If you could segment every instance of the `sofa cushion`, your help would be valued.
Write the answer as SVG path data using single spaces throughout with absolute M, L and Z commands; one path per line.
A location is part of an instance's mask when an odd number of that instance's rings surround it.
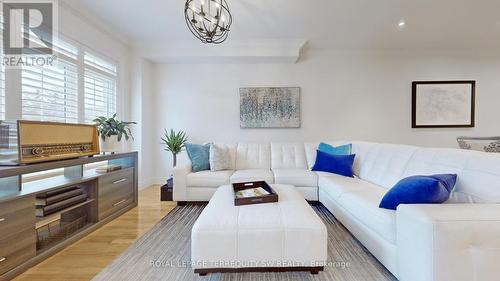
M 234 165 L 231 164 L 231 158 L 230 151 L 229 147 L 216 144 L 210 144 L 210 153 L 209 157 L 210 165 L 210 170 L 213 171 L 230 170 L 234 168 Z
M 354 154 L 350 155 L 334 155 L 317 150 L 317 155 L 316 162 L 311 170 L 315 171 L 319 171 L 328 172 L 341 175 L 348 177 L 353 177 L 353 165 L 355 156 Z
M 269 184 L 275 183 L 274 182 L 274 176 L 272 171 L 267 169 L 247 169 L 245 170 L 238 170 L 234 172 L 230 178 L 230 182 L 233 183 L 239 182 L 258 181 L 265 181 Z
M 390 243 L 396 243 L 396 212 L 392 210 L 382 209 L 378 207 L 379 203 L 386 191 L 383 187 L 378 187 L 363 191 L 357 191 L 345 193 L 338 198 L 338 203 L 349 213 L 361 223 L 375 232 Z
M 186 180 L 186 185 L 189 187 L 217 187 L 221 185 L 227 184 L 230 182 L 230 178 L 234 171 L 232 170 L 226 170 L 213 172 L 208 170 L 204 171 L 193 173 L 188 173 Z
M 450 194 L 456 183 L 457 175 L 455 174 L 438 174 L 440 175 L 424 176 L 411 176 L 403 179 L 387 192 L 380 203 L 379 207 L 382 208 L 396 210 L 400 204 L 436 204 L 445 202 L 449 198 Z
M 318 184 L 319 188 L 327 194 L 334 200 L 338 200 L 339 197 L 345 193 L 353 192 L 358 191 L 364 191 L 374 189 L 381 189 L 381 187 L 358 178 L 351 178 L 325 172 L 316 172 L 318 175 Z
M 203 145 L 187 143 L 186 142 L 185 147 L 188 155 L 192 164 L 192 172 L 197 172 L 205 170 L 210 170 L 209 154 L 210 150 L 210 145 L 208 144 Z
M 274 169 L 273 171 L 275 178 L 275 183 L 280 184 L 286 184 L 293 185 L 299 187 L 317 187 L 318 183 L 318 178 L 316 173 L 308 170 L 302 169 Z
M 338 146 L 333 146 L 329 144 L 323 142 L 319 144 L 318 149 L 319 150 L 326 153 L 336 155 L 348 155 L 352 153 L 352 144 L 346 144 Z
M 236 150 L 236 170 L 249 169 L 271 169 L 271 157 L 270 144 L 246 143 L 238 143 Z
M 317 151 L 320 143 L 318 142 L 305 142 L 304 145 L 305 152 L 307 164 L 308 169 L 312 169 L 316 161 Z M 351 142 L 343 141 L 325 141 L 322 143 L 328 144 L 332 146 L 338 146 L 348 144 L 352 143 Z
M 305 154 L 304 143 L 271 143 L 271 166 L 273 170 L 278 169 L 307 169 L 307 163 Z
M 237 144 L 235 143 L 228 143 L 214 142 L 217 146 L 227 148 L 229 151 L 230 160 L 230 164 L 231 166 L 229 170 L 235 170 L 236 166 L 236 156 Z

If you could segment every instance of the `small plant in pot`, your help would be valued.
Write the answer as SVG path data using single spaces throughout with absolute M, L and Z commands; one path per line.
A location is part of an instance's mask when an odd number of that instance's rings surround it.
M 98 117 L 93 120 L 97 127 L 101 142 L 101 152 L 119 152 L 123 150 L 123 144 L 122 140 L 128 141 L 130 139 L 134 139 L 129 126 L 137 122 L 129 122 L 121 121 L 117 119 L 117 114 L 115 113 L 112 117 L 108 118 L 103 116 Z
M 182 131 L 176 132 L 172 129 L 168 132 L 165 128 L 164 135 L 161 139 L 164 146 L 164 150 L 172 153 L 173 159 L 173 167 L 176 167 L 177 163 L 177 154 L 179 154 L 185 146 L 185 145 L 188 140 L 186 133 Z M 172 196 L 173 192 L 173 176 L 171 175 L 168 179 L 166 184 L 161 187 L 161 201 L 171 201 L 173 200 Z

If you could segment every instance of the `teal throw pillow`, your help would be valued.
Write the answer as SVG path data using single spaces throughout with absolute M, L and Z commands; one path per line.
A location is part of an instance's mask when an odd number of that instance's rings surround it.
M 210 170 L 209 154 L 210 150 L 210 146 L 209 144 L 203 145 L 187 143 L 185 146 L 186 148 L 187 153 L 191 161 L 192 165 L 192 172 L 197 172 L 205 170 Z
M 319 144 L 318 149 L 319 151 L 333 155 L 348 155 L 352 154 L 352 144 L 347 144 L 335 147 L 329 144 L 323 143 L 323 142 Z

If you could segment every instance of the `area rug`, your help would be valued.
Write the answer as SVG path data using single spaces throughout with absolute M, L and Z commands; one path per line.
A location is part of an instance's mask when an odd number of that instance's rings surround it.
M 329 265 L 316 276 L 306 272 L 274 273 L 220 273 L 201 276 L 194 274 L 189 264 L 190 258 L 190 235 L 192 226 L 203 209 L 203 205 L 177 206 L 155 226 L 138 240 L 93 279 L 97 281 L 124 280 L 166 280 L 170 281 L 183 280 L 240 281 L 302 281 L 306 280 L 317 281 L 368 281 L 397 280 L 346 230 L 324 206 L 320 205 L 312 206 L 327 227 L 328 233 L 328 255 Z

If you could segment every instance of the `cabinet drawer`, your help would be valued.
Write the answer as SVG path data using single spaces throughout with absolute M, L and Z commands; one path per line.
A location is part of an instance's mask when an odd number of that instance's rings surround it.
M 134 192 L 134 179 L 133 170 L 131 169 L 104 176 L 99 178 L 99 196 L 98 200 L 99 212 L 99 219 L 102 219 L 129 205 L 134 202 L 135 195 Z
M 0 240 L 2 237 L 8 236 L 21 230 L 28 228 L 34 228 L 35 224 L 35 203 L 34 197 L 29 197 L 23 198 L 0 203 Z
M 28 260 L 36 255 L 36 235 L 35 230 L 33 225 L 33 228 L 29 228 L 18 232 L 3 239 L 0 239 L 0 275 L 10 270 Z
M 99 185 L 102 186 L 112 185 L 118 183 L 126 182 L 130 184 L 133 184 L 133 171 L 135 171 L 131 168 L 121 170 L 112 172 L 109 174 L 103 174 L 103 175 L 99 177 Z

